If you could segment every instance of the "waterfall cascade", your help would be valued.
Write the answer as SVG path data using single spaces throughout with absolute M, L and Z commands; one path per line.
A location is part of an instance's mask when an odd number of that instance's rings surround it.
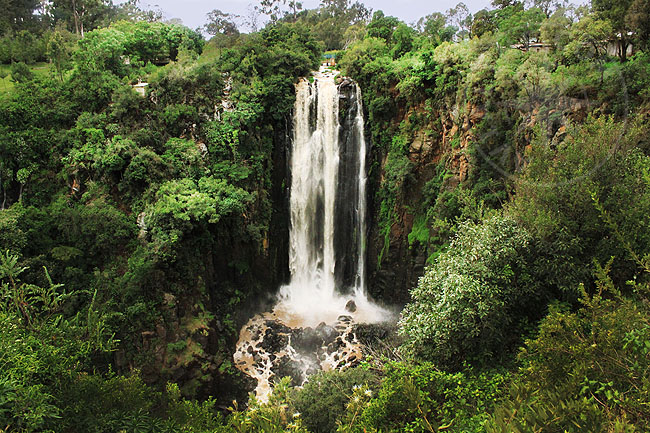
M 322 69 L 313 75 L 313 81 L 303 79 L 296 87 L 297 97 L 294 110 L 294 134 L 291 152 L 290 229 L 289 263 L 291 275 L 290 283 L 280 288 L 279 299 L 272 312 L 255 316 L 242 330 L 234 358 L 237 366 L 258 381 L 257 395 L 264 399 L 270 388 L 271 377 L 279 375 L 292 375 L 296 385 L 303 383 L 308 375 L 321 369 L 344 368 L 359 360 L 361 353 L 353 329 L 354 323 L 375 323 L 387 320 L 388 312 L 369 301 L 365 293 L 366 199 L 366 150 L 361 93 L 358 86 L 348 81 L 337 86 L 333 73 Z M 344 93 L 343 86 L 354 86 Z M 343 107 L 340 100 L 348 98 Z
M 333 323 L 342 314 L 346 313 L 346 305 L 356 305 L 355 320 L 366 322 L 382 321 L 385 312 L 369 302 L 365 294 L 366 194 L 366 148 L 360 92 L 357 85 L 349 83 L 355 88 L 348 109 L 353 112 L 345 114 L 343 121 L 350 124 L 341 125 L 339 119 L 341 95 L 332 75 L 321 71 L 312 83 L 303 79 L 297 86 L 297 97 L 294 115 L 294 138 L 291 156 L 290 235 L 290 262 L 291 282 L 280 289 L 280 301 L 276 308 L 307 326 L 317 326 L 320 322 Z

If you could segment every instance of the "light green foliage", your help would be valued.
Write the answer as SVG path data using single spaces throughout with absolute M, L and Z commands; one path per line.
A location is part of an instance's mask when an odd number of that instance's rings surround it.
M 429 363 L 418 364 L 395 362 L 384 365 L 382 382 L 378 389 L 361 384 L 355 388 L 349 398 L 345 415 L 339 422 L 338 432 L 344 433 L 381 432 L 434 432 L 438 431 L 461 432 L 483 432 L 483 424 L 498 400 L 506 379 L 503 374 L 493 371 L 480 373 L 470 370 L 453 373 L 442 372 Z
M 307 429 L 303 426 L 302 414 L 290 410 L 289 402 L 290 382 L 290 378 L 284 378 L 275 384 L 273 391 L 267 403 L 262 403 L 252 396 L 247 410 L 240 411 L 235 408 L 227 420 L 225 432 L 235 431 L 241 433 L 283 433 L 288 432 L 309 433 Z
M 612 3 L 605 0 L 592 0 L 593 9 L 609 23 L 610 27 L 610 33 L 608 38 L 616 40 L 621 44 L 622 49 L 618 54 L 621 61 L 625 61 L 627 57 L 626 51 L 631 39 L 628 34 L 632 28 L 632 21 L 628 15 L 628 10 L 629 12 L 634 1 L 632 0 L 622 0 Z
M 572 22 L 566 15 L 566 10 L 562 8 L 559 8 L 547 19 L 542 22 L 540 29 L 540 40 L 545 43 L 551 44 L 554 50 L 559 51 L 563 50 L 566 45 L 572 40 L 569 29 L 570 29 Z
M 222 218 L 241 215 L 251 199 L 250 193 L 229 184 L 225 181 L 209 177 L 203 177 L 196 182 L 187 178 L 176 181 L 170 181 L 162 185 L 156 194 L 157 200 L 148 212 L 146 220 L 158 249 L 162 252 L 170 252 L 185 233 L 190 233 L 194 225 L 211 224 L 217 224 Z
M 200 54 L 203 46 L 203 39 L 199 34 L 183 26 L 171 24 L 153 23 L 142 21 L 134 23 L 123 21 L 114 24 L 108 28 L 96 30 L 87 34 L 79 43 L 79 50 L 75 53 L 76 63 L 82 71 L 95 70 L 108 70 L 120 76 L 127 74 L 130 68 L 145 65 L 149 62 L 162 62 L 170 60 L 175 60 L 182 46 Z
M 25 233 L 20 227 L 20 220 L 23 215 L 23 208 L 18 204 L 8 209 L 0 211 L 0 251 L 5 251 L 10 250 L 16 253 L 20 253 L 27 243 L 27 239 Z
M 430 267 L 412 292 L 413 302 L 407 305 L 400 320 L 400 334 L 407 338 L 403 349 L 405 353 L 433 360 L 442 365 L 458 365 L 462 360 L 477 357 L 485 361 L 492 356 L 499 356 L 518 336 L 518 321 L 525 318 L 525 312 L 522 308 L 531 302 L 537 295 L 526 266 L 530 235 L 511 218 L 504 216 L 492 216 L 481 224 L 467 223 L 459 225 L 457 238 L 453 240 L 448 251 L 440 255 L 434 265 Z
M 201 152 L 197 143 L 187 140 L 172 138 L 166 143 L 165 152 L 162 156 L 162 160 L 170 166 L 174 177 L 185 178 L 198 179 L 204 172 Z
M 94 333 L 89 325 L 80 314 L 72 318 L 63 316 L 64 304 L 71 297 L 61 292 L 61 284 L 53 284 L 45 270 L 49 286 L 43 287 L 21 282 L 19 277 L 27 269 L 19 264 L 18 258 L 7 251 L 0 254 L 0 287 L 2 303 L 0 303 L 0 363 L 3 367 L 0 373 L 0 423 L 11 431 L 39 432 L 60 416 L 60 405 L 52 396 L 62 383 L 75 371 L 82 368 L 91 353 L 102 352 L 111 348 L 111 339 Z
M 570 36 L 570 41 L 566 46 L 564 53 L 568 58 L 588 55 L 592 56 L 596 60 L 601 60 L 606 53 L 606 42 L 613 31 L 610 22 L 600 19 L 594 15 L 588 15 L 572 26 Z

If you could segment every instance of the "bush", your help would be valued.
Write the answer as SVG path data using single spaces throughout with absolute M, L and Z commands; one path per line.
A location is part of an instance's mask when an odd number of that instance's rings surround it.
M 478 373 L 469 369 L 456 373 L 442 372 L 429 363 L 416 364 L 397 362 L 385 364 L 383 371 L 384 377 L 380 387 L 376 392 L 368 387 L 357 387 L 348 402 L 346 414 L 339 423 L 338 431 L 347 433 L 378 432 L 422 432 L 441 431 L 465 433 L 476 432 L 483 432 L 483 424 L 497 401 L 501 390 L 504 386 L 506 377 L 498 372 L 490 372 Z
M 591 297 L 582 289 L 581 309 L 572 313 L 561 305 L 556 305 L 542 323 L 537 338 L 527 342 L 520 355 L 523 364 L 517 378 L 511 386 L 510 393 L 498 407 L 485 427 L 488 433 L 504 433 L 536 431 L 541 433 L 597 431 L 602 432 L 621 432 L 648 431 L 650 423 L 650 320 L 647 286 L 636 286 L 637 292 L 644 295 L 636 298 L 622 298 L 609 277 L 610 264 L 604 269 L 597 267 L 599 292 Z
M 296 411 L 300 413 L 306 427 L 313 433 L 329 433 L 336 430 L 336 423 L 343 415 L 348 401 L 355 387 L 366 386 L 370 389 L 376 389 L 378 380 L 376 374 L 361 368 L 354 368 L 349 370 L 324 372 L 312 376 L 302 389 L 297 391 L 291 399 Z
M 19 83 L 24 83 L 33 79 L 34 76 L 30 68 L 23 62 L 18 62 L 11 65 L 11 77 L 14 82 Z
M 460 225 L 457 238 L 453 241 L 448 251 L 440 255 L 435 264 L 428 269 L 412 292 L 413 302 L 407 305 L 400 321 L 400 334 L 407 338 L 402 350 L 407 354 L 421 357 L 451 367 L 459 365 L 464 358 L 480 357 L 483 363 L 493 356 L 500 355 L 518 339 L 521 324 L 527 320 L 527 307 L 537 296 L 533 280 L 529 274 L 527 259 L 530 252 L 530 235 L 511 218 L 497 214 L 480 224 L 469 222 Z
M 509 207 L 510 214 L 539 241 L 540 250 L 535 265 L 539 272 L 539 277 L 550 290 L 558 291 L 563 290 L 567 300 L 576 301 L 575 288 L 581 283 L 590 284 L 592 280 L 591 267 L 594 259 L 604 263 L 612 256 L 619 258 L 613 265 L 611 276 L 620 288 L 633 276 L 638 267 L 625 247 L 626 241 L 634 251 L 650 251 L 650 220 L 646 217 L 650 211 L 650 180 L 647 175 L 650 170 L 650 160 L 643 149 L 645 130 L 635 122 L 615 122 L 612 118 L 603 117 L 596 119 L 589 119 L 582 125 L 567 130 L 567 139 L 553 147 L 540 138 L 534 142 L 528 155 L 530 162 L 524 173 L 516 182 L 516 195 Z M 618 232 L 626 234 L 627 240 L 623 243 L 612 226 L 618 227 Z

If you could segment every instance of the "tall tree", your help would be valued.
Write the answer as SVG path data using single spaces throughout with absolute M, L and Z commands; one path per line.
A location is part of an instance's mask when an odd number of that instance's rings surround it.
M 102 19 L 107 18 L 112 9 L 112 0 L 53 0 L 52 5 L 54 9 L 55 18 L 68 20 L 72 29 L 80 36 L 84 37 L 85 32 L 91 30 L 99 25 Z
M 123 20 L 134 21 L 160 22 L 163 18 L 163 12 L 160 8 L 148 9 L 142 6 L 140 0 L 128 0 L 115 7 L 113 19 L 117 21 Z
M 522 5 L 523 4 L 521 1 L 517 0 L 492 0 L 491 5 L 497 9 L 504 9 L 510 7 L 518 7 Z
M 650 46 L 650 0 L 634 0 L 627 12 L 626 16 L 626 20 L 634 35 L 634 43 L 643 49 L 648 49 Z
M 31 27 L 34 23 L 36 19 L 34 12 L 39 6 L 39 0 L 0 0 L 0 34 L 3 34 L 9 31 L 19 31 Z
M 613 32 L 610 37 L 618 42 L 618 55 L 621 62 L 627 61 L 627 51 L 630 44 L 632 30 L 630 21 L 627 17 L 634 0 L 618 0 L 614 1 L 608 0 L 592 0 L 592 4 L 594 11 L 598 12 L 600 16 L 610 22 Z
M 469 36 L 469 31 L 471 27 L 472 20 L 472 16 L 469 11 L 469 9 L 462 1 L 454 7 L 447 10 L 447 19 L 451 24 L 456 26 L 459 30 L 457 36 L 459 39 L 463 39 L 467 36 Z
M 566 15 L 564 8 L 560 8 L 542 23 L 540 30 L 540 39 L 544 42 L 550 44 L 553 48 L 553 50 L 562 50 L 570 41 L 570 29 L 572 22 L 570 18 Z
M 302 2 L 295 0 L 261 0 L 258 10 L 264 14 L 269 16 L 272 21 L 275 22 L 290 15 L 294 22 L 297 17 L 298 11 L 302 10 L 303 7 Z
M 417 24 L 418 30 L 428 37 L 437 45 L 441 44 L 443 42 L 452 40 L 457 30 L 457 28 L 448 24 L 445 15 L 439 12 L 435 12 L 420 19 Z
M 220 9 L 215 9 L 208 13 L 208 22 L 204 26 L 204 30 L 211 35 L 217 35 L 221 34 L 227 36 L 234 35 L 239 33 L 235 21 L 239 16 L 234 14 L 222 12 Z
M 562 7 L 566 7 L 568 2 L 565 0 L 531 0 L 530 2 L 532 7 L 536 7 L 540 9 L 545 15 L 548 18 L 558 9 Z
M 505 44 L 518 43 L 522 44 L 525 50 L 527 51 L 531 42 L 540 38 L 540 28 L 545 18 L 544 13 L 538 8 L 531 8 L 531 9 L 520 11 L 501 21 L 499 25 L 499 29 L 502 35 L 501 42 Z
M 495 17 L 493 12 L 486 9 L 482 9 L 475 14 L 472 21 L 470 33 L 470 37 L 480 37 L 486 33 L 495 31 L 496 29 Z
M 236 14 L 226 13 L 218 9 L 215 9 L 208 13 L 208 21 L 203 28 L 209 34 L 215 37 L 220 54 L 221 50 L 228 40 L 239 35 L 239 31 L 235 20 L 240 17 Z
M 330 16 L 345 19 L 349 24 L 353 24 L 361 22 L 367 22 L 371 16 L 371 9 L 367 8 L 364 4 L 358 1 L 346 0 L 321 0 L 320 8 L 321 12 L 325 13 Z

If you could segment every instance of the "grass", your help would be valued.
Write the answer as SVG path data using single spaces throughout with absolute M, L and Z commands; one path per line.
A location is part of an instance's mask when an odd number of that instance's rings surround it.
M 3 97 L 8 97 L 13 91 L 14 87 L 14 83 L 11 78 L 11 65 L 7 64 L 0 64 L 0 76 L 6 74 L 6 77 L 0 79 L 0 94 Z M 29 65 L 29 68 L 36 77 L 46 77 L 55 69 L 52 63 L 40 62 L 33 65 Z
M 0 64 L 0 76 L 6 75 L 5 77 L 0 79 L 0 94 L 4 97 L 10 94 L 13 90 L 14 84 L 11 80 L 10 73 L 10 65 Z

